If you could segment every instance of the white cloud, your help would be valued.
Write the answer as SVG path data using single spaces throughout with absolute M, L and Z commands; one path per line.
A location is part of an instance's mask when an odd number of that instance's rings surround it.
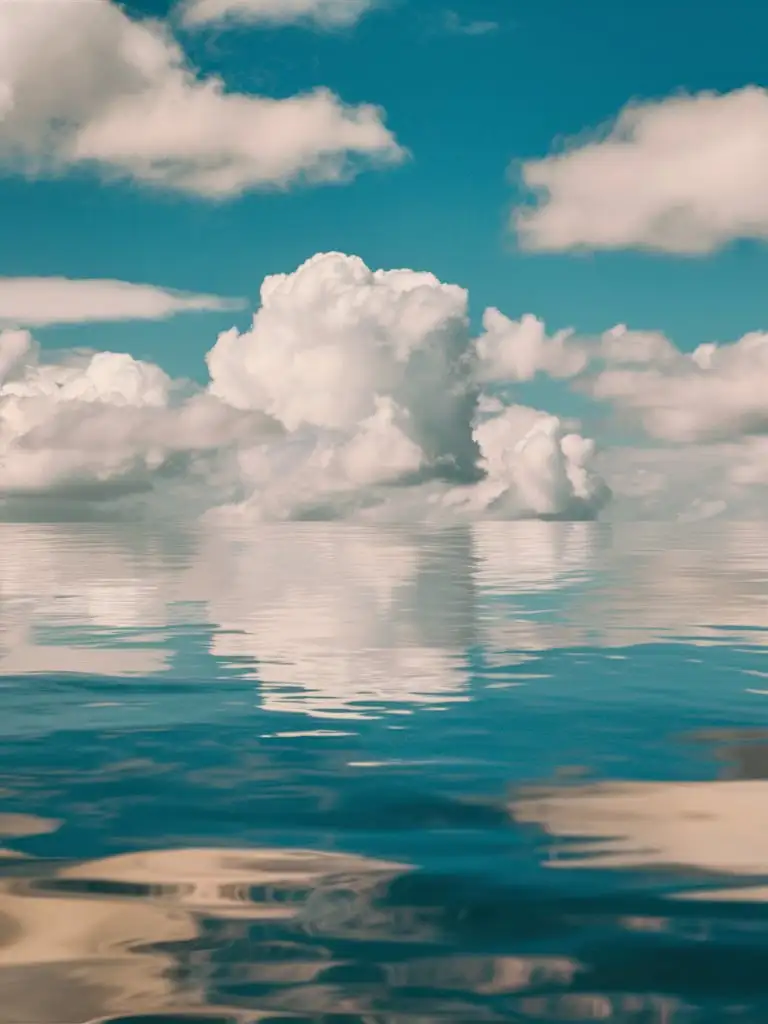
M 195 475 L 194 458 L 270 433 L 265 417 L 233 409 L 207 394 L 188 395 L 157 366 L 121 353 L 59 353 L 56 360 L 44 361 L 38 346 L 27 331 L 0 331 L 0 495 L 70 495 L 76 498 L 109 498 L 150 489 L 155 479 L 172 471 Z
M 387 483 L 449 479 L 461 485 L 445 498 L 452 508 L 512 515 L 565 515 L 602 506 L 604 494 L 580 468 L 580 456 L 562 434 L 560 421 L 530 410 L 503 413 L 491 425 L 479 411 L 475 354 L 467 321 L 467 293 L 428 274 L 408 270 L 371 272 L 359 259 L 338 254 L 316 255 L 293 274 L 268 278 L 262 288 L 262 303 L 249 333 L 223 333 L 207 357 L 214 395 L 236 407 L 261 411 L 281 422 L 292 442 L 247 462 L 255 483 L 253 506 L 272 517 L 276 508 L 297 510 L 322 496 L 357 493 L 359 501 L 366 488 Z M 507 449 L 515 455 L 508 461 L 503 454 Z
M 483 316 L 484 331 L 475 342 L 478 379 L 491 383 L 531 381 L 539 372 L 555 379 L 572 379 L 572 388 L 611 405 L 625 417 L 636 421 L 651 438 L 681 444 L 694 444 L 730 441 L 768 432 L 768 333 L 753 332 L 730 344 L 701 344 L 694 352 L 684 353 L 659 331 L 637 331 L 620 324 L 596 337 L 579 336 L 572 328 L 548 335 L 544 322 L 528 313 L 515 322 L 491 307 Z
M 35 326 L 95 321 L 146 320 L 165 319 L 182 312 L 220 311 L 239 308 L 244 304 L 240 301 L 210 295 L 185 293 L 148 285 L 103 279 L 83 280 L 50 277 L 38 278 L 12 278 L 0 278 L 0 324 Z
M 551 337 L 547 336 L 545 323 L 529 313 L 517 321 L 511 320 L 495 308 L 488 308 L 483 315 L 483 334 L 476 340 L 476 351 L 480 366 L 481 379 L 488 381 L 530 381 L 540 372 L 556 378 L 570 378 L 585 368 L 588 358 L 586 348 L 573 339 L 574 332 L 570 329 L 557 332 Z
M 306 22 L 325 29 L 333 29 L 351 26 L 376 5 L 380 0 L 183 0 L 179 7 L 184 24 L 190 27 L 228 21 L 255 24 L 279 25 Z
M 468 347 L 467 294 L 461 287 L 441 284 L 432 274 L 409 271 L 370 271 L 360 259 L 337 254 L 316 255 L 293 274 L 268 277 L 261 288 L 261 305 L 250 332 L 241 335 L 234 331 L 223 334 L 207 357 L 215 394 L 238 407 L 261 409 L 281 422 L 289 432 L 309 427 L 353 437 L 363 423 L 371 429 L 375 423 L 403 433 L 420 447 L 426 465 L 448 459 L 466 473 L 475 458 L 469 417 L 475 400 L 461 360 Z
M 510 406 L 496 416 L 480 422 L 473 433 L 482 454 L 480 463 L 486 477 L 475 487 L 469 503 L 474 504 L 479 499 L 480 506 L 505 518 L 537 517 L 578 519 L 589 518 L 607 503 L 610 494 L 602 479 L 589 470 L 594 454 L 594 442 L 574 433 L 568 433 L 559 417 L 523 406 Z
M 657 331 L 629 330 L 626 325 L 619 324 L 601 334 L 596 351 L 600 359 L 609 364 L 640 366 L 648 364 L 653 364 L 669 366 L 678 359 L 680 352 L 663 334 Z
M 217 507 L 233 516 L 267 519 L 367 517 L 371 518 L 580 517 L 596 513 L 606 501 L 605 487 L 591 471 L 592 445 L 546 413 L 482 399 L 477 353 L 469 329 L 466 291 L 412 270 L 372 271 L 358 258 L 335 253 L 315 256 L 293 273 L 266 278 L 261 291 L 261 305 L 248 332 L 223 332 L 207 356 L 211 386 L 198 392 L 171 380 L 159 367 L 113 352 L 63 354 L 46 361 L 27 331 L 0 333 L 0 495 L 110 497 L 171 486 L 182 489 L 187 510 Z
M 600 370 L 587 386 L 590 394 L 636 416 L 651 437 L 679 443 L 720 441 L 768 432 L 768 334 L 756 332 L 746 335 L 736 342 L 724 345 L 704 344 L 691 353 L 682 353 L 660 336 L 656 336 L 659 347 L 655 358 L 649 358 L 645 365 L 610 367 Z M 631 338 L 634 332 L 625 332 L 624 337 Z
M 512 220 L 525 247 L 541 250 L 640 248 L 694 254 L 710 252 L 736 238 L 768 238 L 768 196 L 763 173 L 768 159 L 768 90 L 752 86 L 725 94 L 703 93 L 626 107 L 605 135 L 523 166 L 523 182 L 538 194 L 537 205 L 516 210 Z
M 404 153 L 382 121 L 381 110 L 370 105 L 348 106 L 326 88 L 281 100 L 229 92 L 218 77 L 197 75 L 164 25 L 155 21 L 133 21 L 110 0 L 38 0 L 34 3 L 0 3 L 0 161 L 4 167 L 34 175 L 59 173 L 74 166 L 92 166 L 106 174 L 211 198 L 235 196 L 253 188 L 284 187 L 297 181 L 336 182 L 347 178 L 363 165 L 383 165 L 402 161 Z

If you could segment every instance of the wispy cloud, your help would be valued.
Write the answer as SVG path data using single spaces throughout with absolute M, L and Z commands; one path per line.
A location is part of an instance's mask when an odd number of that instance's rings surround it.
M 482 36 L 497 32 L 501 27 L 498 22 L 489 20 L 464 20 L 456 11 L 449 10 L 444 12 L 443 21 L 443 29 L 450 34 L 469 36 Z
M 369 10 L 377 4 L 378 0 L 183 0 L 177 7 L 186 26 L 196 28 L 215 23 L 227 22 L 258 25 L 285 25 L 295 23 L 305 23 L 321 29 L 337 29 L 353 25 Z
M 81 280 L 58 277 L 0 277 L 0 325 L 43 326 L 56 324 L 137 320 L 162 320 L 183 312 L 223 311 L 242 308 L 245 304 L 242 299 L 230 299 L 212 295 L 186 293 L 150 285 L 103 279 Z

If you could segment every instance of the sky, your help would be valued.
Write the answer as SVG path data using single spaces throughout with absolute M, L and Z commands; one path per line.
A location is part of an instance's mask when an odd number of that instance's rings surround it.
M 631 100 L 664 98 L 682 90 L 723 92 L 766 80 L 763 43 L 768 14 L 750 0 L 699 3 L 694 13 L 689 3 L 540 0 L 533 4 L 511 0 L 397 0 L 342 32 L 314 31 L 301 27 L 239 26 L 193 34 L 189 49 L 201 70 L 222 74 L 230 87 L 286 96 L 323 84 L 350 102 L 373 102 L 387 110 L 387 123 L 413 155 L 407 164 L 382 173 L 365 173 L 347 186 L 249 194 L 218 204 L 123 184 L 103 184 L 83 173 L 48 182 L 6 176 L 0 183 L 5 243 L 0 245 L 0 274 L 107 277 L 256 299 L 264 275 L 292 269 L 316 252 L 336 249 L 359 255 L 371 266 L 429 269 L 442 279 L 467 286 L 477 311 L 494 304 L 513 317 L 531 311 L 554 325 L 594 332 L 624 321 L 634 327 L 661 329 L 687 349 L 703 341 L 732 339 L 768 323 L 767 251 L 748 241 L 702 259 L 621 252 L 593 254 L 523 254 L 505 231 L 505 215 L 518 190 L 508 171 L 513 162 L 546 155 L 555 142 L 601 126 Z M 101 340 L 158 359 L 176 373 L 193 371 L 222 319 L 192 324 L 186 321 L 149 330 L 98 328 Z M 166 0 L 142 0 L 126 6 L 132 16 L 168 15 Z M 456 33 L 450 12 L 464 25 L 495 22 L 499 28 L 477 36 Z
M 620 324 L 672 340 L 677 358 L 704 343 L 726 343 L 767 328 L 768 202 L 762 195 L 768 145 L 768 93 L 763 92 L 766 12 L 751 0 L 701 3 L 538 0 L 140 0 L 0 0 L 0 56 L 9 70 L 0 73 L 0 323 L 32 330 L 44 353 L 78 347 L 124 352 L 162 367 L 170 376 L 207 381 L 205 358 L 220 332 L 235 326 L 247 335 L 265 276 L 291 273 L 316 254 L 336 251 L 358 257 L 372 270 L 406 268 L 467 289 L 472 333 L 480 333 L 488 306 L 516 322 L 527 313 L 544 320 L 549 334 L 568 327 L 590 339 Z M 606 405 L 621 406 L 612 434 L 622 439 L 632 416 L 655 441 L 739 443 L 762 434 L 761 394 L 744 392 L 751 356 L 738 349 L 712 395 L 699 380 L 702 362 L 676 364 L 662 383 L 603 366 L 588 388 L 569 386 L 577 371 L 511 375 L 541 404 L 560 403 L 554 412 L 605 427 Z M 729 407 L 703 429 L 699 407 L 713 402 Z M 103 283 L 77 292 L 52 278 Z M 682 373 L 685 397 L 669 390 Z

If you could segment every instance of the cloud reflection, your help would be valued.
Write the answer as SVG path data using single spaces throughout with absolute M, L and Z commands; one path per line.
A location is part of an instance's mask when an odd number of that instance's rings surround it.
M 277 711 L 302 711 L 316 716 L 370 714 L 405 704 L 426 706 L 467 699 L 471 681 L 470 652 L 481 648 L 488 665 L 515 665 L 547 650 L 584 646 L 615 648 L 662 640 L 705 644 L 727 639 L 765 645 L 768 632 L 768 526 L 760 524 L 689 525 L 683 528 L 575 523 L 488 523 L 427 534 L 335 524 L 280 524 L 241 532 L 210 526 L 182 534 L 143 534 L 125 527 L 25 524 L 0 524 L 0 674 L 7 675 L 75 673 L 109 677 L 174 675 L 177 656 L 192 635 L 227 677 L 253 682 L 262 706 Z
M 342 886 L 361 894 L 379 879 L 408 869 L 400 865 L 349 855 L 295 850 L 179 849 L 130 854 L 61 867 L 41 861 L 31 862 L 30 871 L 0 877 L 0 1019 L 5 1024 L 78 1024 L 118 1014 L 177 1014 L 196 1009 L 210 1011 L 225 1009 L 211 1000 L 197 949 L 205 950 L 206 920 L 246 919 L 284 929 L 290 919 L 301 917 L 310 895 Z M 304 985 L 332 965 L 321 948 L 302 946 L 300 931 L 274 946 L 255 942 L 253 976 L 282 985 Z M 192 979 L 189 968 L 197 960 Z
M 322 716 L 354 712 L 356 705 L 391 703 L 438 703 L 462 698 L 467 683 L 466 650 L 473 637 L 473 595 L 469 567 L 471 552 L 469 536 L 464 530 L 442 536 L 436 544 L 404 533 L 340 529 L 319 532 L 313 527 L 283 529 L 279 527 L 243 537 L 216 534 L 205 536 L 185 585 L 206 602 L 208 620 L 216 624 L 210 649 L 220 662 L 237 665 L 259 680 L 263 707 L 273 710 L 300 710 Z
M 315 1019 L 326 1013 L 393 1024 L 405 1019 L 501 1021 L 507 1019 L 492 999 L 569 991 L 581 967 L 567 955 L 511 955 L 449 952 L 471 924 L 472 906 L 466 926 L 450 909 L 434 903 L 434 880 L 424 879 L 403 890 L 410 866 L 351 854 L 291 849 L 157 849 L 65 865 L 35 860 L 27 870 L 0 876 L 0 1019 L 3 1024 L 83 1024 L 131 1014 L 131 1019 L 188 1019 L 186 1014 L 226 1014 L 226 1020 L 254 1022 L 273 1014 Z
M 754 902 L 768 902 L 768 749 L 765 742 L 733 729 L 692 738 L 717 742 L 715 754 L 724 767 L 719 779 L 699 781 L 609 781 L 534 789 L 517 795 L 511 805 L 511 814 L 517 823 L 540 826 L 550 837 L 547 866 L 556 869 L 612 869 L 681 872 L 693 882 L 673 893 L 676 899 L 725 899 Z

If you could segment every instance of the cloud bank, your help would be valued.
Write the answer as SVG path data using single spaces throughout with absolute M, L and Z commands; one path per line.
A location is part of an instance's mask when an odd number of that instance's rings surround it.
M 229 21 L 248 24 L 283 25 L 295 23 L 306 23 L 324 29 L 337 29 L 353 25 L 369 10 L 378 4 L 378 0 L 182 0 L 179 9 L 183 23 L 190 28 Z
M 691 353 L 682 353 L 672 348 L 658 359 L 649 359 L 646 365 L 603 369 L 587 386 L 590 394 L 638 417 L 646 433 L 655 438 L 681 443 L 730 440 L 747 436 L 768 433 L 768 334 L 754 331 L 733 343 L 724 345 L 704 344 Z
M 285 187 L 297 182 L 339 182 L 365 167 L 400 163 L 406 155 L 384 123 L 381 110 L 371 105 L 349 106 L 327 88 L 280 100 L 228 91 L 220 77 L 200 75 L 190 64 L 165 24 L 153 20 L 135 21 L 109 0 L 37 0 L 33 3 L 0 3 L 0 166 L 29 175 L 53 175 L 78 167 L 94 168 L 102 174 L 209 198 L 228 198 L 256 188 Z
M 183 312 L 225 311 L 241 308 L 244 304 L 241 300 L 209 295 L 185 293 L 153 286 L 106 279 L 82 280 L 54 277 L 0 277 L 0 326 L 40 326 L 58 324 L 84 323 L 89 321 L 162 320 Z
M 21 502 L 36 501 L 38 516 L 67 502 L 139 502 L 145 510 L 252 520 L 340 519 L 451 522 L 481 519 L 592 519 L 617 495 L 613 516 L 679 514 L 698 519 L 757 502 L 768 481 L 768 334 L 753 332 L 730 344 L 705 344 L 685 353 L 661 333 L 618 326 L 592 337 L 571 329 L 552 332 L 531 313 L 514 320 L 495 308 L 487 309 L 477 338 L 469 327 L 467 291 L 423 271 L 369 269 L 358 257 L 329 253 L 314 256 L 292 273 L 266 277 L 250 327 L 221 332 L 206 356 L 208 379 L 201 385 L 172 379 L 158 366 L 115 352 L 44 353 L 27 329 L 0 330 L 0 514 Z M 599 453 L 577 424 L 526 405 L 527 386 L 544 378 L 585 398 L 608 438 L 619 428 L 622 445 Z M 108 281 L 98 303 L 71 305 L 71 316 L 113 316 L 120 310 L 163 316 L 174 303 L 161 291 L 114 291 Z M 53 304 L 38 315 L 53 318 Z M 207 298 L 186 297 L 194 306 Z
M 0 333 L 0 492 L 5 498 L 102 497 L 170 489 L 185 495 L 184 506 L 255 519 L 414 517 L 445 520 L 482 517 L 589 518 L 607 502 L 608 490 L 592 468 L 593 446 L 554 416 L 483 394 L 482 354 L 472 339 L 467 315 L 468 293 L 425 272 L 369 270 L 359 258 L 333 253 L 315 256 L 295 272 L 266 278 L 261 289 L 261 305 L 248 332 L 224 331 L 207 355 L 210 383 L 199 389 L 170 379 L 159 367 L 116 352 L 74 353 L 46 361 L 28 331 Z
M 711 252 L 736 238 L 768 238 L 768 195 L 764 183 L 764 170 L 768 156 L 768 90 L 753 85 L 726 94 L 704 93 L 627 106 L 601 136 L 540 160 L 529 161 L 523 165 L 523 182 L 539 197 L 535 205 L 514 211 L 513 224 L 525 248 L 544 251 L 558 251 L 582 248 L 601 250 L 639 248 L 678 253 L 701 254 Z
M 571 380 L 575 389 L 611 407 L 638 426 L 647 437 L 677 444 L 692 444 L 733 441 L 768 433 L 768 333 L 754 331 L 729 344 L 703 343 L 691 352 L 682 352 L 661 332 L 632 330 L 620 324 L 595 337 L 580 336 L 571 328 L 548 335 L 544 322 L 529 313 L 516 322 L 491 307 L 483 317 L 484 332 L 475 342 L 483 378 L 487 382 L 525 382 L 541 374 L 554 379 Z

